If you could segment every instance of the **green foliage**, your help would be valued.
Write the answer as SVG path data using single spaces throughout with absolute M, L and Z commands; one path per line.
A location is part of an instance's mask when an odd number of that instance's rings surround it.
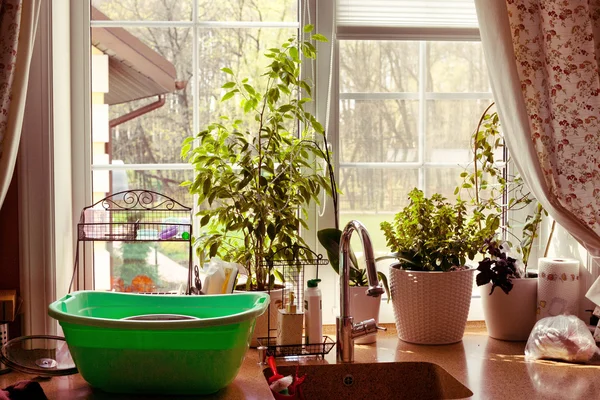
M 415 188 L 409 194 L 410 203 L 401 211 L 395 215 L 393 222 L 381 222 L 381 228 L 385 235 L 388 247 L 396 253 L 401 268 L 413 270 L 428 271 L 448 271 L 465 265 L 468 259 L 473 259 L 482 248 L 486 239 L 491 238 L 498 227 L 496 218 L 487 218 L 477 210 L 470 216 L 464 201 L 458 200 L 454 203 L 449 202 L 439 194 L 434 194 L 428 199 L 421 190 Z
M 522 229 L 522 236 L 519 240 L 518 252 L 522 254 L 523 262 L 526 268 L 533 243 L 538 236 L 542 217 L 549 215 L 536 200 L 519 174 L 510 174 L 507 170 L 508 159 L 501 163 L 495 158 L 497 154 L 505 154 L 505 142 L 497 112 L 487 113 L 494 104 L 493 102 L 484 112 L 472 137 L 473 162 L 471 170 L 461 172 L 462 184 L 455 189 L 455 195 L 465 195 L 470 199 L 469 204 L 475 208 L 476 212 L 484 213 L 490 218 L 496 219 L 498 224 L 504 219 L 505 223 L 501 228 L 508 234 L 513 235 L 507 213 L 523 209 L 536 202 L 533 213 L 526 216 Z
M 327 252 L 329 262 L 337 274 L 339 274 L 339 268 L 340 244 L 342 232 L 341 230 L 334 228 L 328 228 L 317 231 L 318 240 Z M 356 257 L 351 248 L 350 250 L 350 269 L 349 273 L 350 283 L 351 286 L 368 286 L 368 279 L 366 269 L 360 268 Z M 378 271 L 378 278 L 382 283 L 386 292 L 389 301 L 391 297 L 388 283 L 386 275 Z
M 246 266 L 250 274 L 248 289 L 264 290 L 274 283 L 274 274 L 264 261 L 271 259 L 294 259 L 304 253 L 297 250 L 306 245 L 300 234 L 301 227 L 308 228 L 305 221 L 307 206 L 313 201 L 318 203 L 321 190 L 331 195 L 331 186 L 318 166 L 328 159 L 322 141 L 324 129 L 314 116 L 303 107 L 311 101 L 312 84 L 301 77 L 301 54 L 308 59 L 316 59 L 316 49 L 312 41 L 325 39 L 320 35 L 312 35 L 310 40 L 300 40 L 295 37 L 290 38 L 279 47 L 270 49 L 264 56 L 271 61 L 262 77 L 266 82 L 253 82 L 249 78 L 239 79 L 230 67 L 221 70 L 232 79 L 221 87 L 226 90 L 221 101 L 236 101 L 245 114 L 251 116 L 249 123 L 223 116 L 208 125 L 198 134 L 183 141 L 181 156 L 195 167 L 195 180 L 182 183 L 198 198 L 200 224 L 206 233 L 195 241 L 198 252 L 212 257 L 217 255 L 225 260 L 238 262 Z

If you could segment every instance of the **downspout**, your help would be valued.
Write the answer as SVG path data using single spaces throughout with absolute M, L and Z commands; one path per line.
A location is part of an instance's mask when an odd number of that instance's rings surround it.
M 146 105 L 121 116 L 116 118 L 109 121 L 109 130 L 119 125 L 129 121 L 145 114 L 161 107 L 165 104 L 165 99 L 164 95 L 158 95 L 158 100 L 155 102 Z

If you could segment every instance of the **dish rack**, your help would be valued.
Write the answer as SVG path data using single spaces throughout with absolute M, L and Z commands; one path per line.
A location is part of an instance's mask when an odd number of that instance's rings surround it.
M 186 245 L 187 255 L 187 284 L 185 290 L 186 294 L 192 294 L 192 209 L 163 194 L 148 190 L 136 189 L 115 193 L 100 200 L 82 210 L 77 228 L 77 244 L 74 269 L 70 290 L 76 282 L 76 288 L 81 285 L 84 273 L 80 269 L 79 253 L 82 246 L 84 263 L 87 258 L 85 242 L 123 242 L 127 243 L 138 242 L 181 242 Z M 128 291 L 161 294 L 160 290 L 157 291 L 150 281 L 140 278 L 135 287 L 131 284 L 127 290 L 113 282 L 113 273 L 111 267 L 111 285 L 114 291 Z
M 267 313 L 268 317 L 268 337 L 260 337 L 257 339 L 259 344 L 265 352 L 266 356 L 283 357 L 303 356 L 318 355 L 323 356 L 331 351 L 335 344 L 333 340 L 327 336 L 323 336 L 322 342 L 306 344 L 304 342 L 304 336 L 302 339 L 303 343 L 288 345 L 276 345 L 276 338 L 270 334 L 274 332 L 276 334 L 276 328 L 271 328 L 276 325 L 276 321 L 271 321 L 271 307 L 284 308 L 285 304 L 285 299 L 288 299 L 290 292 L 294 292 L 295 302 L 297 309 L 303 309 L 304 301 L 304 269 L 308 266 L 312 266 L 316 267 L 316 276 L 318 279 L 318 267 L 321 265 L 326 265 L 330 262 L 322 256 L 305 247 L 301 247 L 298 254 L 294 260 L 279 260 L 267 259 L 265 262 L 270 274 L 274 270 L 280 271 L 284 279 L 284 284 L 281 293 L 281 299 L 271 299 Z

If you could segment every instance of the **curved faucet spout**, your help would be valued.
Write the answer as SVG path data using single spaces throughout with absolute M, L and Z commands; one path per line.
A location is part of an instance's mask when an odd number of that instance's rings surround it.
M 378 328 L 374 320 L 363 321 L 358 324 L 353 324 L 353 319 L 349 314 L 350 303 L 349 298 L 350 264 L 350 240 L 353 232 L 355 231 L 359 233 L 365 257 L 367 276 L 369 284 L 367 291 L 368 296 L 379 296 L 385 292 L 379 284 L 371 240 L 367 230 L 361 222 L 352 219 L 346 226 L 342 233 L 340 241 L 340 264 L 339 268 L 340 284 L 340 315 L 337 320 L 337 359 L 346 362 L 353 362 L 353 355 L 354 339 L 369 334 L 376 333 Z

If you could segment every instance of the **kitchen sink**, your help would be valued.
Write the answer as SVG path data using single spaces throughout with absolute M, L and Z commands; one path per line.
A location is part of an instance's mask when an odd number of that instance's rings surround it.
M 316 365 L 299 365 L 298 370 L 298 376 L 306 375 L 306 379 L 301 387 L 306 400 L 334 398 L 343 398 L 355 400 L 362 399 L 458 399 L 471 397 L 474 393 L 438 365 L 426 362 L 388 362 L 383 363 L 324 364 Z M 277 366 L 278 373 L 284 376 L 296 374 L 297 366 Z M 268 368 L 263 371 L 266 379 L 272 376 L 272 371 Z

